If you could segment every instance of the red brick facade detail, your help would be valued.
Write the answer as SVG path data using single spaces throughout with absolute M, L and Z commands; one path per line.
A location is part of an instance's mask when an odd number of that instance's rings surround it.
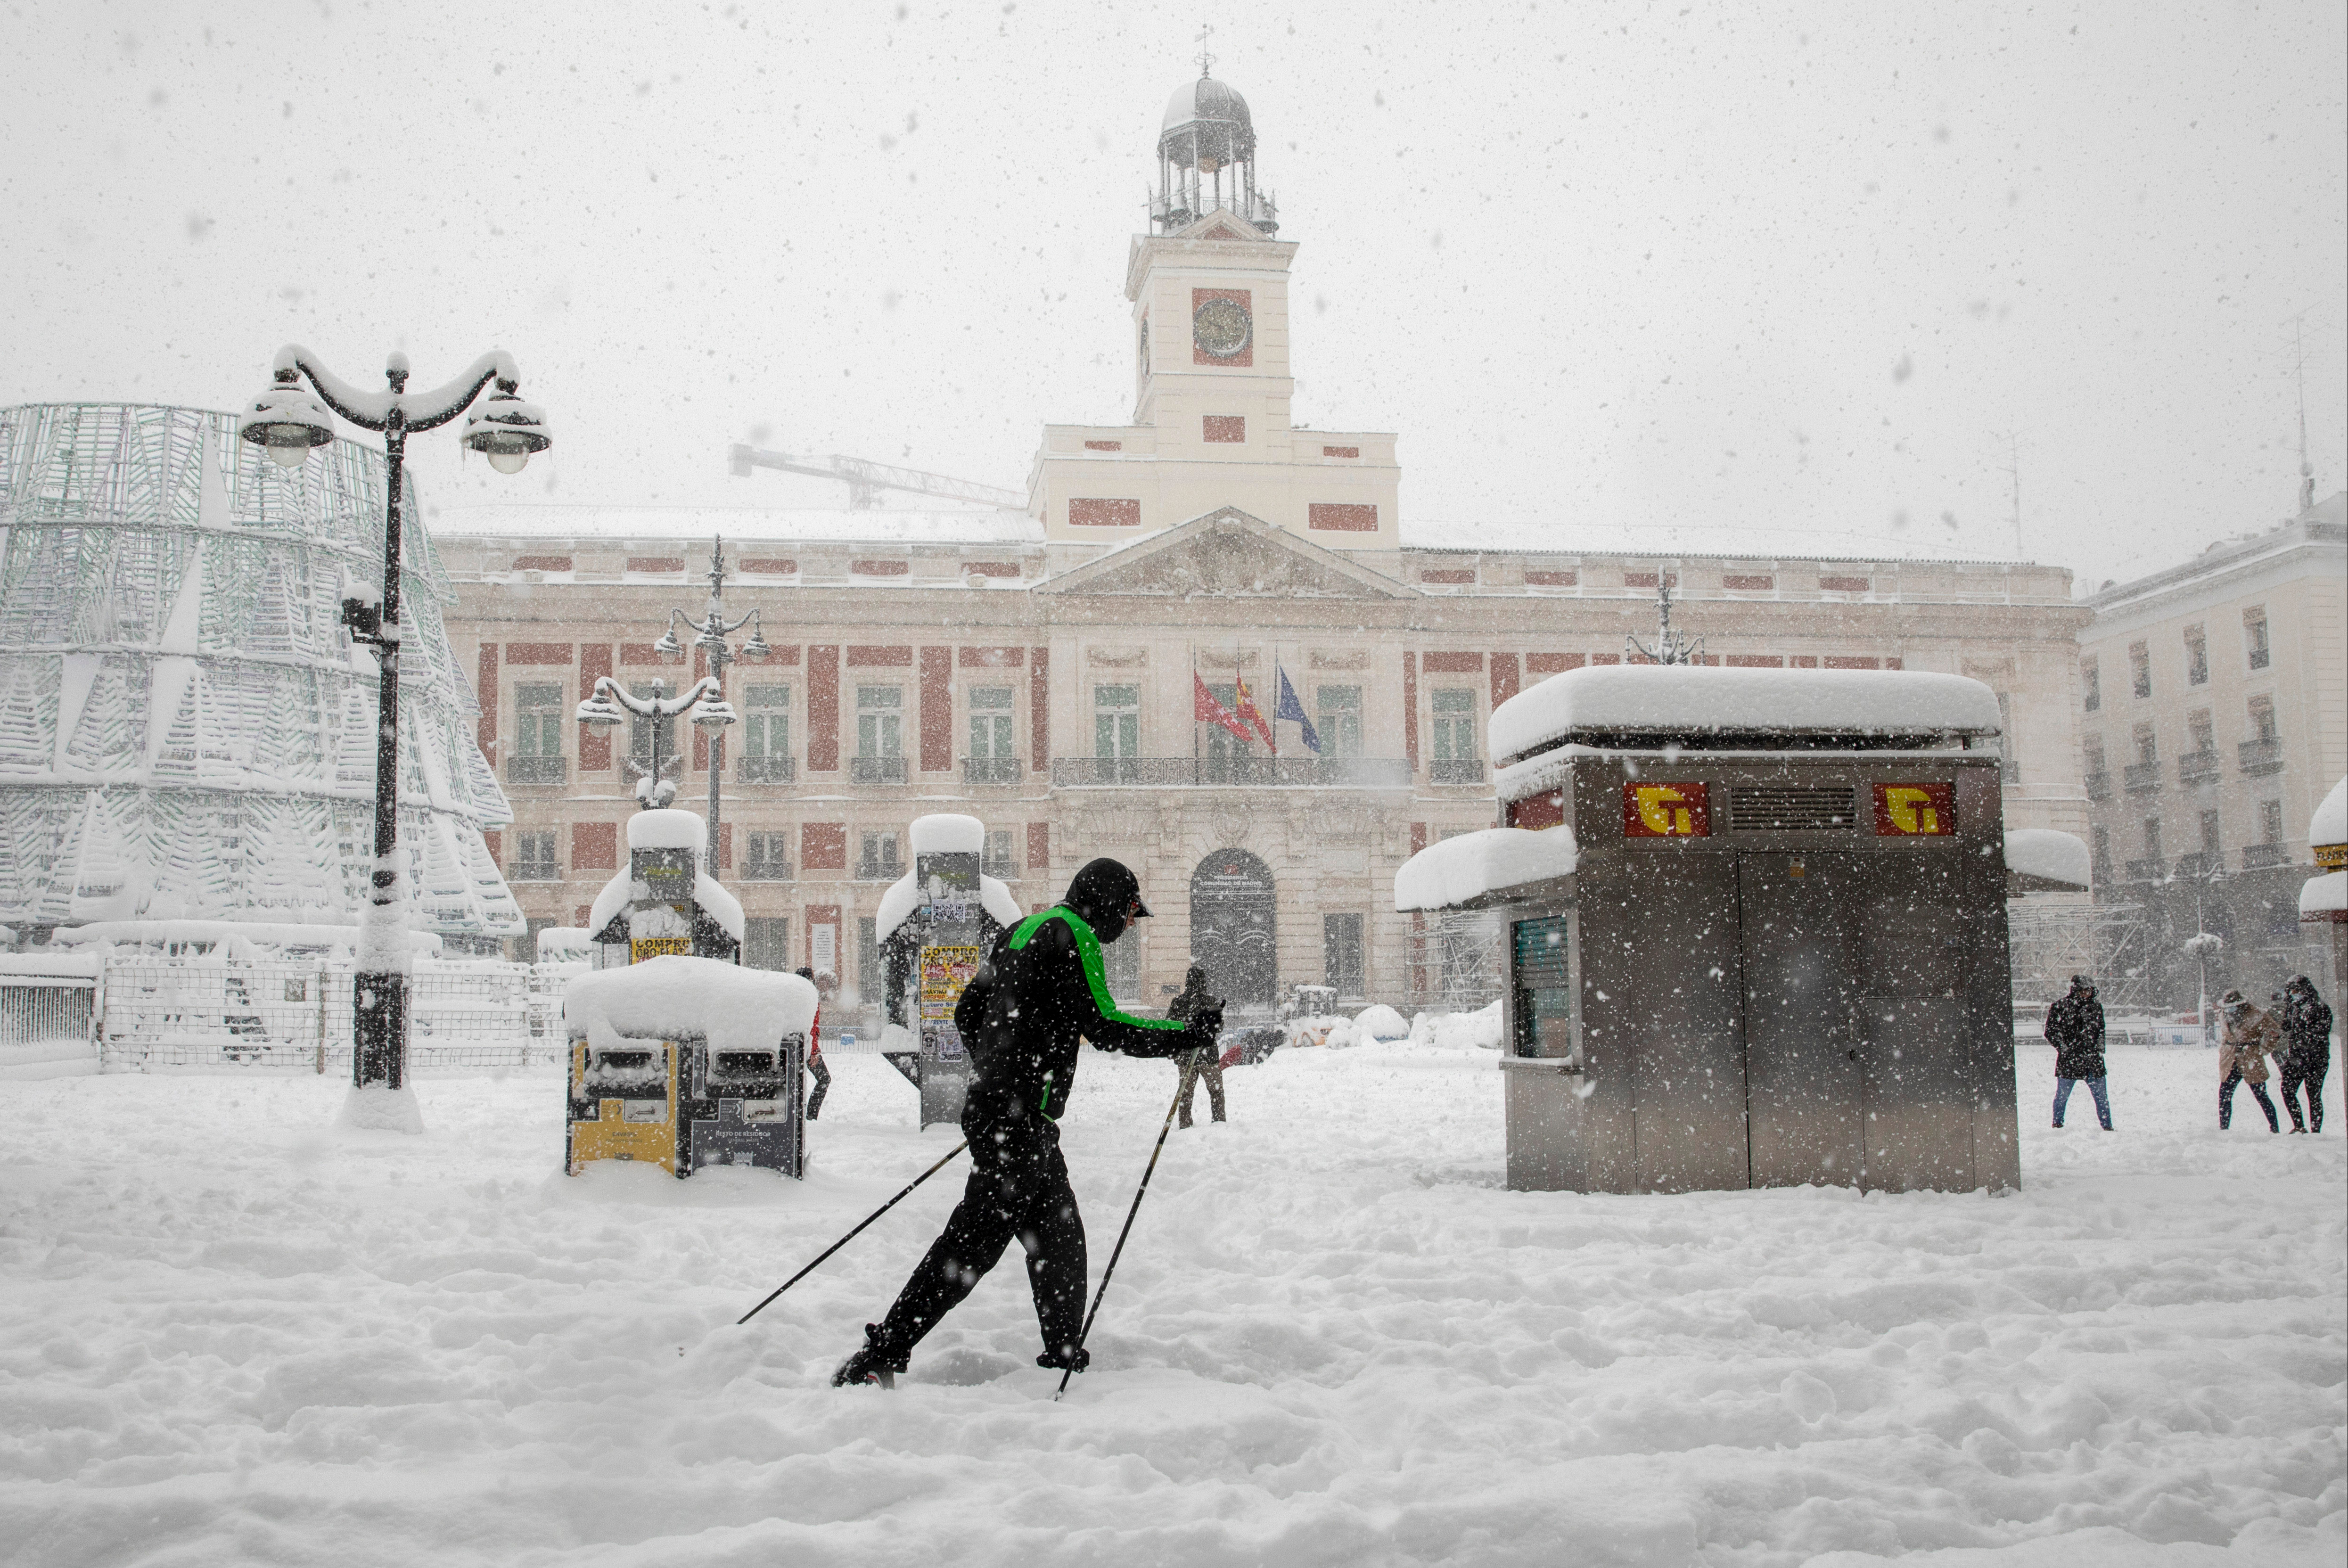
M 839 766 L 839 645 L 809 645 L 807 687 L 807 765 L 809 772 L 836 772 Z
M 798 562 L 793 558 L 745 558 L 739 563 L 740 570 L 746 574 L 781 575 L 793 575 L 798 573 Z
M 1249 345 L 1235 355 L 1220 357 L 1208 353 L 1193 340 L 1193 365 L 1224 367 L 1252 368 L 1253 335 L 1251 331 Z M 1200 307 L 1211 300 L 1230 300 L 1237 303 L 1253 317 L 1251 291 L 1214 288 L 1192 288 L 1192 312 L 1194 319 Z
M 516 558 L 512 570 L 519 571 L 569 572 L 573 570 L 573 558 L 569 555 L 526 555 Z
M 1084 442 L 1084 449 L 1094 451 L 1116 452 L 1123 450 L 1123 443 L 1119 440 L 1088 439 Z
M 1424 583 L 1444 585 L 1470 584 L 1476 582 L 1477 576 L 1474 569 L 1425 569 L 1420 572 L 1419 580 Z
M 502 864 L 502 835 L 500 830 L 486 829 L 482 835 L 485 846 L 492 861 Z
M 960 648 L 958 656 L 961 668 L 996 668 L 1023 666 L 1025 659 L 1025 649 L 1022 647 L 991 647 L 964 645 Z
M 582 772 L 608 770 L 613 767 L 611 730 L 581 727 L 579 744 L 579 766 Z M 581 645 L 579 652 L 581 699 L 592 695 L 596 680 L 613 674 L 613 649 L 610 644 Z
M 1048 649 L 1038 646 L 1033 650 L 1030 665 L 1031 737 L 1031 764 L 1036 773 L 1048 777 L 1050 765 L 1048 686 Z
M 1618 665 L 1623 663 L 1622 655 L 1612 654 L 1600 654 L 1591 655 L 1589 662 L 1591 666 Z
M 1412 769 L 1416 769 L 1419 755 L 1419 729 L 1417 706 L 1417 674 L 1416 655 L 1406 652 L 1403 655 L 1403 690 L 1404 728 L 1406 756 Z M 1417 841 L 1423 836 L 1424 824 L 1415 824 L 1415 849 L 1424 845 Z
M 1659 573 L 1654 572 L 1625 573 L 1624 584 L 1627 588 L 1641 589 L 1653 589 L 1659 586 Z M 1677 573 L 1660 574 L 1663 583 L 1673 588 L 1680 586 Z
M 922 772 L 945 772 L 953 769 L 953 711 L 952 680 L 954 649 L 945 646 L 924 646 L 921 651 L 919 697 L 920 768 Z
M 1140 523 L 1140 504 L 1138 500 L 1117 498 L 1072 498 L 1068 503 L 1068 522 L 1074 527 L 1138 527 Z
M 1785 662 L 1782 656 L 1756 655 L 1730 655 L 1725 657 L 1725 666 L 1735 668 L 1782 668 Z
M 1428 674 L 1480 673 L 1484 667 L 1484 655 L 1476 652 L 1430 651 L 1424 655 L 1424 670 Z
M 1586 655 L 1575 654 L 1529 654 L 1525 656 L 1525 667 L 1528 676 L 1545 676 L 1583 667 L 1587 662 Z
M 618 870 L 618 835 L 616 824 L 610 822 L 580 822 L 572 825 L 571 864 L 572 870 Z
M 1029 870 L 1048 870 L 1050 862 L 1050 824 L 1045 821 L 1031 821 L 1027 826 L 1026 864 Z
M 1204 442 L 1220 444 L 1244 443 L 1246 437 L 1246 421 L 1244 416 L 1206 415 L 1202 417 L 1202 438 Z
M 1490 655 L 1490 702 L 1494 707 L 1517 695 L 1519 689 L 1519 657 L 1516 654 L 1496 652 Z
M 1881 660 L 1877 657 L 1857 656 L 1827 656 L 1824 660 L 1824 667 L 1829 669 L 1878 669 L 1881 667 Z
M 903 560 L 880 559 L 859 559 L 851 562 L 850 570 L 852 574 L 869 576 L 902 576 L 910 574 L 910 562 Z
M 1376 505 L 1373 504 L 1313 502 L 1308 504 L 1308 525 L 1313 531 L 1374 531 L 1379 527 Z
M 1775 575 L 1756 574 L 1724 574 L 1723 586 L 1725 591 L 1748 592 L 1766 592 L 1775 590 Z
M 1016 562 L 967 562 L 963 564 L 962 570 L 965 575 L 991 578 L 1016 579 L 1022 575 L 1022 567 Z
M 1883 667 L 1888 670 L 1898 670 L 1903 668 L 1902 659 L 1896 657 L 1886 657 L 1883 662 Z
M 914 664 L 912 646 L 849 645 L 847 652 L 847 664 L 851 667 L 910 667 Z
M 685 570 L 685 562 L 684 557 L 627 557 L 624 569 L 631 573 L 655 574 L 680 573 Z
M 623 666 L 668 666 L 673 661 L 660 654 L 652 644 L 623 643 L 619 646 L 619 662 Z
M 497 765 L 498 715 L 499 707 L 499 648 L 495 643 L 484 643 L 479 647 L 476 695 L 480 715 L 477 727 L 477 745 L 494 771 Z
M 1578 585 L 1578 571 L 1530 569 L 1524 573 L 1524 582 L 1529 586 L 1557 586 L 1569 587 Z
M 1356 459 L 1360 458 L 1360 449 L 1356 446 L 1344 446 L 1323 445 L 1322 455 L 1325 458 Z
M 1822 576 L 1819 583 L 1820 591 L 1828 592 L 1867 593 L 1870 588 L 1869 579 L 1863 576 Z
M 1795 668 L 1818 668 L 1818 659 L 1814 655 L 1792 655 L 1787 660 L 1788 666 Z
M 801 868 L 809 871 L 844 871 L 847 866 L 848 825 L 840 822 L 808 822 L 802 826 Z
M 733 863 L 733 849 L 735 828 L 733 823 L 721 821 L 719 825 L 717 864 L 722 869 L 730 869 Z
M 574 645 L 568 643 L 517 643 L 505 645 L 504 662 L 510 665 L 570 665 L 574 660 Z

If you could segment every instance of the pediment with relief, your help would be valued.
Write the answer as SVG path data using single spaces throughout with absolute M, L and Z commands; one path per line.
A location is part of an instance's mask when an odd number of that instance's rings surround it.
M 1234 508 L 1224 508 L 1107 554 L 1045 583 L 1039 591 L 1065 594 L 1169 597 L 1354 599 L 1406 599 L 1419 597 L 1418 591 Z

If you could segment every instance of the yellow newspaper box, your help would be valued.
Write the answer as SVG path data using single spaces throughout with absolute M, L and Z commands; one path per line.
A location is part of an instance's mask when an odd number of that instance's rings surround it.
M 572 1041 L 566 1166 L 570 1174 L 580 1174 L 588 1161 L 608 1160 L 655 1164 L 673 1172 L 678 1172 L 678 1046 L 670 1040 L 618 1038 L 600 1043 L 575 1037 Z

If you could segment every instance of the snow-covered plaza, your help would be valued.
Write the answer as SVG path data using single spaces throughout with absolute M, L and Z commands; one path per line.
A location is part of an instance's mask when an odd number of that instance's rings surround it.
M 841 1056 L 804 1184 L 752 1171 L 560 1172 L 563 1091 L 553 1073 L 424 1081 L 425 1137 L 335 1130 L 345 1083 L 327 1078 L 108 1075 L 15 1084 L 0 1226 L 0 1562 L 28 1564 L 1378 1563 L 2332 1563 L 2343 1560 L 2348 1154 L 2335 1076 L 2324 1137 L 2272 1137 L 2245 1094 L 2230 1134 L 2215 1129 L 2212 1060 L 2199 1050 L 2114 1051 L 2115 1135 L 2075 1103 L 2067 1131 L 2045 1127 L 2049 1053 L 2021 1046 L 2024 1190 L 2003 1196 L 1805 1190 L 1616 1197 L 1503 1191 L 1499 1075 L 1488 1052 L 1396 1045 L 1285 1052 L 1231 1075 L 1231 1122 L 1173 1135 L 1094 1334 L 1095 1367 L 1055 1405 L 1015 1252 L 922 1346 L 897 1391 L 829 1388 L 827 1374 L 881 1311 L 960 1191 L 959 1163 L 745 1327 L 740 1313 L 953 1142 L 951 1128 L 914 1132 L 911 1090 L 876 1057 Z M 1099 1275 L 1175 1078 L 1169 1067 L 1088 1054 L 1064 1130 Z

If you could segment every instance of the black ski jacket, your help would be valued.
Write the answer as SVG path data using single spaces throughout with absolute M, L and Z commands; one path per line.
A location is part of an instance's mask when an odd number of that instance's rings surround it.
M 2106 1077 L 2105 1051 L 2106 1024 L 2100 1002 L 2075 988 L 2049 1008 L 2044 1036 L 2057 1051 L 2056 1076 L 2066 1078 L 2091 1079 Z
M 2287 991 L 2279 1017 L 2290 1066 L 2298 1073 L 2329 1066 L 2330 1057 L 2330 1037 L 2333 1021 L 2332 1010 L 2317 995 Z
M 1030 916 L 999 935 L 958 1002 L 954 1022 L 973 1064 L 961 1125 L 973 1135 L 1004 1119 L 1059 1118 L 1071 1088 L 1080 1039 L 1127 1055 L 1164 1057 L 1214 1046 L 1218 1018 L 1211 1016 L 1193 1021 L 1139 1019 L 1118 1009 L 1108 990 L 1095 932 L 1084 918 L 1065 903 Z

